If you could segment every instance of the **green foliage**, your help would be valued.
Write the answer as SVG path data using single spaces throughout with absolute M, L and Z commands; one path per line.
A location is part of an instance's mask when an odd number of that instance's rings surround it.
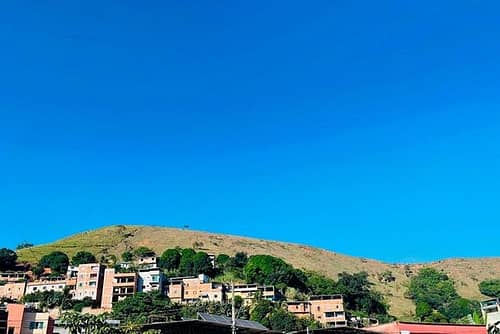
M 229 255 L 225 254 L 219 254 L 216 258 L 215 263 L 217 268 L 223 270 L 225 269 L 230 260 L 231 259 Z
M 133 255 L 138 258 L 144 257 L 155 256 L 155 252 L 149 248 L 147 247 L 141 246 L 133 251 Z
M 163 252 L 160 258 L 159 263 L 160 268 L 165 269 L 170 271 L 177 270 L 179 267 L 180 263 L 181 255 L 178 249 L 176 248 L 174 249 L 168 249 Z
M 305 284 L 306 276 L 300 271 L 295 269 L 281 259 L 268 255 L 254 255 L 249 258 L 248 262 L 243 269 L 244 274 L 247 282 L 274 285 L 279 288 L 283 289 L 288 286 L 296 288 L 301 291 L 305 291 Z
M 452 282 L 447 275 L 432 268 L 422 268 L 416 276 L 413 276 L 410 282 L 408 290 L 408 296 L 413 299 L 416 305 L 416 315 L 418 319 L 422 321 L 443 322 L 456 322 L 463 317 L 473 313 L 479 307 L 472 302 L 459 296 Z
M 343 272 L 339 274 L 339 279 L 336 285 L 336 293 L 342 294 L 344 298 L 344 304 L 347 309 L 359 311 L 365 313 L 366 315 L 387 314 L 388 308 L 384 301 L 383 296 L 379 293 L 371 289 L 372 284 L 368 280 L 368 275 L 366 272 L 362 272 L 351 274 Z
M 229 267 L 234 268 L 244 268 L 248 261 L 249 260 L 247 254 L 244 252 L 237 252 L 234 257 L 231 258 L 229 263 Z
M 39 305 L 41 309 L 60 307 L 65 310 L 71 309 L 73 306 L 73 301 L 71 300 L 71 296 L 67 288 L 64 292 L 48 291 L 39 291 L 35 293 L 31 294 L 26 294 L 23 298 L 23 303 L 40 303 Z
M 193 270 L 194 274 L 205 274 L 209 276 L 213 276 L 213 266 L 210 258 L 208 254 L 204 252 L 197 252 L 193 257 Z
M 255 302 L 252 309 L 250 313 L 250 320 L 258 322 L 262 324 L 267 327 L 270 327 L 268 316 L 272 311 L 274 307 L 273 303 L 271 301 L 262 299 Z
M 284 332 L 289 332 L 294 331 L 298 329 L 298 323 L 297 319 L 295 315 L 281 307 L 275 307 L 268 316 L 269 327 L 273 330 Z
M 482 281 L 479 285 L 479 289 L 481 293 L 487 296 L 492 297 L 500 297 L 500 279 L 490 279 L 492 280 L 488 280 Z
M 121 257 L 124 262 L 129 262 L 133 260 L 133 256 L 134 256 L 132 252 L 128 251 L 124 251 L 126 252 L 122 253 Z
M 77 312 L 81 312 L 83 308 L 95 306 L 95 301 L 93 301 L 91 297 L 86 297 L 81 300 L 74 300 L 72 309 Z
M 54 275 L 58 275 L 66 273 L 67 268 L 69 264 L 69 260 L 68 256 L 64 253 L 59 251 L 55 251 L 43 256 L 40 260 L 38 266 L 42 268 L 46 268 L 47 267 L 51 269 Z
M 193 249 L 189 248 L 186 248 L 181 250 L 181 257 L 179 267 L 179 271 L 181 275 L 190 276 L 188 275 L 193 275 L 195 274 L 194 269 L 194 257 L 196 253 Z
M 232 306 L 230 303 L 208 302 L 196 302 L 181 306 L 181 314 L 182 318 L 187 319 L 195 319 L 198 312 L 225 316 L 230 317 L 231 313 Z M 237 317 L 240 319 L 248 319 L 249 315 L 249 311 L 247 307 L 235 305 L 237 310 Z
M 34 246 L 34 244 L 28 242 L 25 242 L 21 243 L 16 246 L 16 250 L 22 250 L 20 249 L 30 248 Z
M 0 271 L 14 270 L 16 266 L 17 256 L 17 254 L 12 250 L 5 248 L 1 248 L 0 251 Z
M 97 315 L 87 314 L 83 314 L 76 312 L 65 312 L 61 317 L 60 322 L 64 328 L 68 329 L 70 334 L 119 334 L 120 330 L 109 325 L 106 321 L 107 314 Z
M 307 292 L 313 295 L 328 295 L 337 293 L 336 282 L 332 279 L 326 277 L 317 273 L 311 272 L 306 272 L 305 274 L 307 278 L 306 282 L 306 286 Z
M 71 261 L 72 265 L 77 266 L 81 264 L 94 263 L 98 262 L 97 261 L 95 257 L 92 253 L 85 251 L 79 251 L 73 256 Z
M 117 319 L 125 321 L 130 321 L 136 323 L 146 323 L 148 316 L 158 314 L 168 314 L 175 309 L 168 298 L 155 291 L 147 293 L 141 292 L 135 294 L 113 304 L 113 316 Z

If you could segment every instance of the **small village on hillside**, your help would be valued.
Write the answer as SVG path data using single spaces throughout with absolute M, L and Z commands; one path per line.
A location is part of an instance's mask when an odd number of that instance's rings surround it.
M 275 285 L 252 282 L 217 281 L 212 278 L 214 272 L 233 261 L 236 267 L 248 264 L 248 259 L 243 252 L 233 257 L 200 253 L 199 261 L 186 262 L 192 275 L 184 276 L 171 275 L 178 272 L 164 269 L 178 269 L 182 264 L 181 249 L 169 249 L 160 258 L 145 246 L 134 252 L 127 252 L 122 255 L 122 261 L 117 261 L 112 266 L 107 263 L 99 263 L 92 254 L 84 251 L 78 253 L 69 264 L 62 252 L 54 252 L 41 259 L 37 267 L 11 262 L 9 269 L 0 273 L 0 297 L 3 303 L 0 307 L 0 334 L 75 334 L 142 333 L 280 333 L 284 332 L 305 333 L 359 333 L 459 333 L 496 334 L 500 329 L 500 300 L 495 298 L 481 302 L 481 321 L 471 319 L 449 324 L 441 320 L 418 322 L 399 321 L 389 317 L 381 318 L 366 316 L 347 308 L 343 294 L 302 294 L 279 283 Z M 192 257 L 197 254 L 191 250 L 183 250 Z M 132 301 L 139 298 L 144 299 L 138 303 Z M 135 312 L 142 316 L 134 318 Z M 257 275 L 261 268 L 255 268 Z M 285 275 L 294 275 L 292 271 Z

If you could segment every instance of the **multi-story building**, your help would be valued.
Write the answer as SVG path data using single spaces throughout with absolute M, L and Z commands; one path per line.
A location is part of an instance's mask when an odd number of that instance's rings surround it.
M 287 302 L 287 310 L 299 317 L 310 317 L 319 322 L 325 327 L 343 327 L 347 326 L 347 322 L 343 305 L 343 300 L 342 295 L 321 295 L 317 296 L 311 296 L 308 301 L 291 301 Z
M 0 334 L 7 334 L 7 329 L 8 313 L 5 306 L 4 305 L 0 305 Z
M 279 300 L 280 296 L 279 292 L 274 286 L 254 284 L 239 284 L 234 286 L 234 295 L 242 298 L 245 305 L 251 305 L 256 298 L 264 299 L 268 300 L 273 301 Z M 229 299 L 232 295 L 232 286 L 227 284 L 226 289 L 228 297 Z
M 54 320 L 49 315 L 49 313 L 32 311 L 20 304 L 7 304 L 7 334 L 53 334 Z
M 222 302 L 224 299 L 224 285 L 220 283 L 209 282 L 208 276 L 202 274 L 197 277 L 195 276 L 170 278 L 167 290 L 167 294 L 171 301 L 177 303 L 188 303 L 197 301 L 218 302 Z
M 65 277 L 47 277 L 39 281 L 29 282 L 27 284 L 26 290 L 26 294 L 30 294 L 38 292 L 49 291 L 63 292 L 66 287 L 67 283 Z
M 111 309 L 114 302 L 120 301 L 129 296 L 132 296 L 137 290 L 138 278 L 138 274 L 134 272 L 128 273 L 116 273 L 114 269 L 106 269 L 105 272 L 102 293 L 101 308 L 106 309 Z
M 0 272 L 0 282 L 19 282 L 27 280 L 28 277 L 26 273 L 24 272 Z
M 151 268 L 149 269 L 142 269 L 138 271 L 138 281 L 137 290 L 140 292 L 144 292 L 159 291 L 163 294 L 164 279 L 164 275 L 162 270 L 158 268 Z
M 13 300 L 21 300 L 25 293 L 26 289 L 27 281 L 22 281 L 24 282 L 6 282 L 8 283 L 2 282 L 0 284 L 0 297 L 1 297 Z
M 100 304 L 101 300 L 102 290 L 104 278 L 104 271 L 105 267 L 98 263 L 94 263 L 90 264 L 81 264 L 78 269 L 77 284 L 75 289 L 74 298 L 78 300 L 81 300 L 88 297 Z
M 492 333 L 496 332 L 494 331 L 500 332 L 500 298 L 495 298 L 481 302 L 481 307 L 483 318 L 485 320 L 487 329 Z

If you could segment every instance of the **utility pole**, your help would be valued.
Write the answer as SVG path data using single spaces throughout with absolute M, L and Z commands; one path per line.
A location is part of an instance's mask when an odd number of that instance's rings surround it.
M 235 300 L 234 287 L 234 283 L 232 280 L 231 284 L 232 296 L 232 325 L 231 323 L 232 334 L 236 334 L 236 315 Z

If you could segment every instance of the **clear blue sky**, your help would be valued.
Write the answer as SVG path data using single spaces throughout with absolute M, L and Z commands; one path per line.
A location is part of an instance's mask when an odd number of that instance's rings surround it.
M 500 30 L 498 1 L 289 1 L 54 1 L 49 4 L 36 1 L 13 1 L 0 4 L 0 246 L 14 247 L 23 240 L 42 244 L 76 232 L 111 224 L 188 225 L 193 229 L 310 244 L 343 253 L 394 262 L 435 260 L 450 257 L 500 256 L 498 237 L 500 229 Z

